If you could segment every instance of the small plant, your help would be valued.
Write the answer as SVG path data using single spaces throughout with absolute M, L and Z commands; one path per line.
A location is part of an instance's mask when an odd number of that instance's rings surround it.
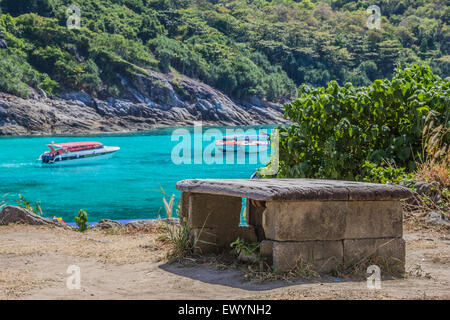
M 78 216 L 75 217 L 75 221 L 78 228 L 78 231 L 83 232 L 89 229 L 90 225 L 89 226 L 87 212 L 84 210 L 80 209 L 79 213 L 78 211 Z
M 169 197 L 161 185 L 160 186 L 161 191 L 155 190 L 153 190 L 160 193 L 164 195 L 163 199 L 164 209 L 165 209 L 167 218 L 170 219 L 172 218 L 173 214 L 173 206 L 175 198 L 175 196 L 173 193 L 170 197 L 168 202 L 165 198 Z
M 163 199 L 163 201 L 166 212 L 167 218 L 170 219 L 172 218 L 173 206 L 174 201 L 175 197 L 175 196 L 173 193 L 168 203 L 165 196 Z
M 230 245 L 239 255 L 241 254 L 246 257 L 253 257 L 258 256 L 257 254 L 260 246 L 259 242 L 250 244 L 245 242 L 244 240 L 238 237 L 235 241 L 230 244 Z
M 314 270 L 312 265 L 300 259 L 299 259 L 296 264 L 295 268 L 290 272 L 294 272 L 297 276 L 304 279 L 308 279 L 319 276 L 318 275 L 318 273 Z
M 181 208 L 179 204 L 177 207 L 177 215 L 179 215 L 180 222 L 178 226 L 167 222 L 163 222 L 163 229 L 166 233 L 166 236 L 160 237 L 158 240 L 168 242 L 173 245 L 172 246 L 168 253 L 168 257 L 177 260 L 179 260 L 193 253 L 194 244 L 193 243 L 190 234 L 190 229 L 187 222 L 185 217 L 180 214 Z
M 42 216 L 41 204 L 40 201 L 36 202 L 35 201 L 35 205 L 34 209 L 33 207 L 30 202 L 31 201 L 27 201 L 22 194 L 19 194 L 19 199 L 17 200 L 16 201 L 19 207 L 20 207 L 33 212 L 34 213 Z
M 198 243 L 213 245 L 215 244 L 199 239 L 204 231 L 204 227 L 209 216 L 208 215 L 202 227 L 197 234 L 193 236 L 186 217 L 181 210 L 181 206 L 178 204 L 176 213 L 179 218 L 179 224 L 175 224 L 170 222 L 163 222 L 163 229 L 166 233 L 166 236 L 160 237 L 158 240 L 168 242 L 173 245 L 172 246 L 167 255 L 170 259 L 179 261 L 189 256 L 193 255 L 195 250 L 201 251 L 198 245 Z

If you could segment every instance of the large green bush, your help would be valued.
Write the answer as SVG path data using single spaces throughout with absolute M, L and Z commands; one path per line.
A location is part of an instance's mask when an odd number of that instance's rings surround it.
M 310 88 L 306 86 L 300 87 L 298 99 L 285 106 L 286 117 L 292 121 L 291 125 L 280 129 L 280 168 L 279 177 L 309 177 L 358 180 L 362 178 L 364 162 L 369 161 L 379 166 L 384 161 L 413 170 L 421 152 L 422 131 L 425 119 L 430 111 L 434 126 L 442 125 L 450 127 L 450 78 L 442 79 L 433 73 L 429 67 L 413 65 L 403 69 L 398 67 L 392 80 L 376 80 L 370 86 L 357 88 L 349 83 L 342 87 L 332 80 L 327 87 Z M 444 141 L 450 142 L 448 133 Z

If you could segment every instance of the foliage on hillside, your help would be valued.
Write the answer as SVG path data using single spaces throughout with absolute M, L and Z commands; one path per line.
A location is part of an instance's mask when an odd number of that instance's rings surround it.
M 0 73 L 7 75 L 0 81 L 0 89 L 27 97 L 29 86 L 42 89 L 48 93 L 71 89 L 82 89 L 94 93 L 112 94 L 120 90 L 120 76 L 143 72 L 142 67 L 163 71 L 176 71 L 201 80 L 237 98 L 255 95 L 275 101 L 295 97 L 297 85 L 304 84 L 322 86 L 333 79 L 342 85 L 349 80 L 356 86 L 367 85 L 377 78 L 390 78 L 395 64 L 399 62 L 429 64 L 434 72 L 444 77 L 449 75 L 450 9 L 444 0 L 379 0 L 382 17 L 380 30 L 366 28 L 366 22 L 369 15 L 366 10 L 373 2 L 366 0 L 353 1 L 343 0 L 272 0 L 176 0 L 0 0 L 0 37 L 7 41 L 9 48 L 0 51 Z M 81 30 L 68 30 L 66 9 L 71 3 L 81 8 Z
M 441 136 L 436 135 L 444 145 L 450 145 L 450 131 L 443 128 L 450 128 L 450 79 L 442 79 L 433 73 L 429 67 L 413 65 L 409 67 L 397 68 L 393 80 L 376 80 L 369 86 L 357 88 L 350 84 L 341 87 L 333 80 L 325 87 L 312 88 L 305 85 L 300 88 L 298 99 L 285 106 L 286 115 L 293 123 L 290 127 L 280 128 L 280 168 L 279 177 L 299 177 L 359 180 L 372 173 L 375 167 L 387 163 L 399 168 L 394 176 L 404 175 L 405 171 L 411 172 L 416 169 L 416 163 L 423 159 L 423 136 L 424 126 L 427 120 L 429 129 L 438 128 Z M 446 158 L 446 153 L 439 155 Z

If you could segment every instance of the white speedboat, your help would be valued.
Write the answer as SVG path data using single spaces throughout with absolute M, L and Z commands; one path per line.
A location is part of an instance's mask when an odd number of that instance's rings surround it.
M 38 160 L 39 161 L 44 164 L 53 164 L 57 163 L 60 164 L 65 163 L 84 162 L 88 160 L 97 160 L 109 158 L 112 154 L 120 149 L 119 147 L 105 146 L 99 142 L 83 141 L 81 142 L 55 143 L 48 144 L 50 151 L 41 154 Z
M 270 145 L 269 136 L 265 134 L 260 135 L 238 135 L 226 136 L 222 139 L 215 141 L 215 145 L 219 150 L 227 152 L 236 152 L 253 153 L 264 152 L 268 149 Z

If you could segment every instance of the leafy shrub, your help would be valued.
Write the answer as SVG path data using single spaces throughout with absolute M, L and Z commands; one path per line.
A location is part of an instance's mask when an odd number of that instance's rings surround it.
M 78 228 L 78 231 L 83 232 L 89 229 L 90 225 L 89 226 L 87 212 L 84 210 L 80 209 L 79 213 L 78 214 L 75 218 L 75 221 Z
M 399 184 L 399 183 L 407 180 L 411 180 L 413 177 L 412 173 L 406 173 L 404 168 L 397 168 L 393 166 L 378 166 L 373 163 L 366 161 L 363 165 L 363 176 L 364 176 L 363 180 L 367 182 L 379 183 L 386 184 Z
M 238 237 L 235 241 L 230 244 L 230 247 L 234 249 L 238 254 L 242 254 L 246 257 L 251 257 L 256 254 L 257 254 L 259 250 L 260 244 L 259 242 L 255 243 L 247 243 L 242 239 Z
M 350 84 L 340 87 L 335 81 L 331 81 L 327 88 L 320 87 L 313 89 L 303 85 L 299 91 L 299 99 L 285 106 L 286 117 L 292 121 L 292 125 L 280 129 L 280 166 L 279 177 L 311 177 L 358 180 L 362 178 L 363 166 L 368 160 L 378 166 L 384 161 L 409 171 L 414 170 L 421 151 L 422 132 L 426 118 L 429 113 L 435 126 L 450 125 L 450 80 L 441 78 L 433 74 L 429 67 L 413 65 L 402 69 L 398 67 L 392 80 L 377 80 L 367 87 L 356 88 Z M 442 138 L 447 144 L 450 140 L 450 134 Z

